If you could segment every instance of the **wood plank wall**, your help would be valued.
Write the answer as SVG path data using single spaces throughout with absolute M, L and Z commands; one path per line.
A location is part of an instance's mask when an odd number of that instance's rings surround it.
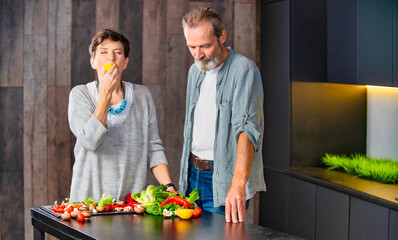
M 32 239 L 32 230 L 30 216 L 30 208 L 49 204 L 56 200 L 60 201 L 69 194 L 72 168 L 74 162 L 73 151 L 75 140 L 69 129 L 67 118 L 67 111 L 69 91 L 72 87 L 94 80 L 96 76 L 89 63 L 88 46 L 93 35 L 102 28 L 111 27 L 121 30 L 130 40 L 130 63 L 123 76 L 125 81 L 146 85 L 152 93 L 156 104 L 159 129 L 165 148 L 173 181 L 178 182 L 179 163 L 182 149 L 186 77 L 189 67 L 193 61 L 186 47 L 181 25 L 181 17 L 192 7 L 213 5 L 222 16 L 228 31 L 227 45 L 259 63 L 259 38 L 258 9 L 256 0 L 199 0 L 195 1 L 181 0 L 117 0 L 113 1 L 101 0 L 28 0 L 22 1 L 0 0 L 2 8 L 0 8 L 0 46 L 0 171 L 0 239 Z M 255 213 L 259 203 L 257 199 L 252 203 L 246 220 L 257 223 L 259 218 Z M 148 183 L 155 181 L 153 176 Z

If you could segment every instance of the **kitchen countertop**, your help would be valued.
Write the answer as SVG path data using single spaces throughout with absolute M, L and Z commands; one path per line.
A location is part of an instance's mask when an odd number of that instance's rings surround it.
M 34 230 L 34 239 L 44 239 L 46 232 L 60 239 L 163 239 L 185 239 L 193 240 L 198 239 L 205 240 L 218 239 L 216 240 L 229 239 L 266 239 L 293 240 L 304 239 L 295 236 L 283 233 L 267 228 L 245 222 L 236 224 L 232 223 L 226 223 L 224 216 L 219 214 L 203 211 L 199 218 L 192 218 L 188 220 L 182 220 L 177 217 L 166 219 L 162 216 L 125 214 L 94 216 L 90 217 L 86 222 L 78 222 L 75 218 L 70 221 L 65 221 L 39 208 L 31 208 L 32 223 Z
M 311 182 L 337 191 L 342 192 L 361 199 L 366 200 L 391 209 L 398 210 L 398 201 L 395 199 L 398 198 L 398 184 L 387 184 L 369 180 L 341 172 L 319 167 L 296 167 L 288 169 L 287 173 L 292 176 Z

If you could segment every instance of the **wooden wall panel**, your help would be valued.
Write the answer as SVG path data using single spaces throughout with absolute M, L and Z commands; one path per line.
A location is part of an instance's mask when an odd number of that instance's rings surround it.
M 143 58 L 143 84 L 147 85 L 158 84 L 164 84 L 165 80 L 165 61 L 166 31 L 166 10 L 165 12 L 167 2 L 163 0 L 149 1 L 151 0 L 143 0 L 143 52 L 144 53 Z
M 119 29 L 119 19 L 120 5 L 119 0 L 115 0 L 111 1 L 107 0 L 96 0 L 96 32 L 98 32 L 103 29 L 106 28 L 110 28 Z
M 232 24 L 234 23 L 233 19 L 234 15 L 234 1 L 232 0 L 214 0 L 212 3 L 214 7 L 217 11 L 221 17 L 226 28 L 227 32 L 227 39 L 225 45 L 234 48 L 234 42 L 233 44 L 234 36 L 234 27 L 236 27 Z
M 212 0 L 209 0 L 205 1 L 191 1 L 189 5 L 189 10 L 199 7 L 206 7 L 211 6 L 213 5 L 211 1 Z
M 189 3 L 185 0 L 167 0 L 167 33 L 168 35 L 179 34 L 183 34 L 182 23 L 182 18 L 187 11 L 188 13 L 189 7 Z
M 48 42 L 48 86 L 70 86 L 71 72 L 71 39 L 72 9 L 72 0 L 53 0 L 49 2 L 49 7 Z
M 0 16 L 0 32 L 4 37 L 0 37 L 0 48 L 1 52 L 0 57 L 0 87 L 21 87 L 23 80 L 23 63 L 23 21 L 20 20 L 24 17 L 23 5 L 23 1 L 1 1 Z
M 40 35 L 47 34 L 48 12 L 48 0 L 25 0 L 24 3 L 24 9 L 25 13 L 24 18 L 24 33 L 30 35 Z
M 23 173 L 23 153 L 22 149 L 23 143 L 23 104 L 15 104 L 22 101 L 23 97 L 23 91 L 21 87 L 15 88 L 4 88 L 0 87 L 0 116 L 2 116 L 0 123 L 0 199 L 0 239 L 24 239 L 24 231 L 23 227 L 24 223 Z
M 255 4 L 256 2 L 256 0 L 234 0 L 236 4 L 237 3 L 250 3 Z
M 70 190 L 70 186 L 72 175 L 72 167 L 70 151 L 70 138 L 71 132 L 69 129 L 68 116 L 67 118 L 68 110 L 68 100 L 70 87 L 48 87 L 47 91 L 47 178 L 48 198 L 49 204 L 56 200 L 60 203 L 65 197 L 69 196 Z
M 130 45 L 129 62 L 128 67 L 124 70 L 122 80 L 127 81 L 138 84 L 142 84 L 142 63 L 143 59 L 142 42 L 142 34 L 143 25 L 143 14 L 142 10 L 143 6 L 142 0 L 133 1 L 125 0 L 120 0 L 120 4 L 122 7 L 123 11 L 120 11 L 120 31 L 122 31 L 130 41 Z
M 256 58 L 256 42 L 256 7 L 254 4 L 240 3 L 235 3 L 234 20 L 234 36 L 233 34 L 234 42 L 234 50 L 245 56 L 249 58 L 255 62 Z
M 181 35 L 171 35 L 167 37 L 166 74 L 166 82 L 167 84 L 165 89 L 166 95 L 165 131 L 165 142 L 166 154 L 169 162 L 171 178 L 174 182 L 178 183 L 179 177 L 180 161 L 182 152 L 183 140 L 183 132 L 185 117 L 185 103 L 187 80 L 187 75 L 189 67 L 188 59 L 190 58 L 190 54 L 186 46 L 185 36 Z
M 71 85 L 72 87 L 80 84 L 84 84 L 95 79 L 95 73 L 90 64 L 90 57 L 88 52 L 88 48 L 90 44 L 92 38 L 95 34 L 95 1 L 87 0 L 74 0 L 72 3 L 72 32 L 71 67 Z
M 30 223 L 29 207 L 38 206 L 48 204 L 47 199 L 47 175 L 46 156 L 47 148 L 46 133 L 47 129 L 46 122 L 46 113 L 47 81 L 46 75 L 47 65 L 47 39 L 46 35 L 26 35 L 24 42 L 24 89 L 23 93 L 24 117 L 24 187 L 25 221 L 25 235 L 31 236 L 31 229 L 26 228 Z

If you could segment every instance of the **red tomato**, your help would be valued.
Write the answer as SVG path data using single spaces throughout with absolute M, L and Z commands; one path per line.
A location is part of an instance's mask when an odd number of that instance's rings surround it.
M 193 213 L 193 217 L 197 217 L 201 214 L 202 210 L 201 208 L 197 207 L 195 207 Z
M 77 215 L 77 220 L 81 222 L 85 221 L 85 216 L 81 213 Z

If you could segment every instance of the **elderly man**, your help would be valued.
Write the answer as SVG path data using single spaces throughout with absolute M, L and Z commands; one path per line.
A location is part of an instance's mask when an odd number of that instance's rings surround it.
M 259 191 L 265 191 L 262 160 L 263 116 L 263 89 L 260 73 L 254 62 L 224 46 L 227 36 L 227 32 L 221 19 L 213 7 L 193 9 L 185 15 L 182 22 L 187 45 L 195 61 L 189 70 L 186 101 L 186 112 L 184 130 L 184 142 L 179 184 L 181 192 L 186 193 L 198 188 L 200 197 L 199 206 L 206 210 L 224 214 L 227 222 L 242 222 L 250 199 Z

